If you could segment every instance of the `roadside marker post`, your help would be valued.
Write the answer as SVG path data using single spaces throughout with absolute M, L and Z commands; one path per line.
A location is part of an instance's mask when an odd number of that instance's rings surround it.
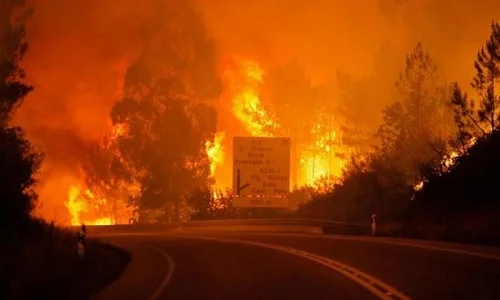
M 372 217 L 372 222 L 371 226 L 372 230 L 372 235 L 375 236 L 376 234 L 376 214 L 372 214 L 371 219 Z
M 83 259 L 85 254 L 86 236 L 86 227 L 83 223 L 79 232 L 77 232 L 77 241 L 78 257 L 81 259 Z

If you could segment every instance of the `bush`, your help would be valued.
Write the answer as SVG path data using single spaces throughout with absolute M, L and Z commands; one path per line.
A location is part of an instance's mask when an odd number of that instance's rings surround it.
M 42 155 L 36 151 L 24 137 L 22 131 L 18 128 L 0 128 L 0 190 L 2 193 L 2 199 L 0 202 L 0 229 L 4 234 L 15 233 L 20 233 L 28 229 L 30 222 L 30 214 L 35 206 L 37 197 L 33 187 L 36 181 L 36 172 L 39 168 L 42 160 Z

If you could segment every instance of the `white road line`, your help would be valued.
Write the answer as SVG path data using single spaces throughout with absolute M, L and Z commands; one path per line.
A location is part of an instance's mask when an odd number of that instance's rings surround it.
M 149 297 L 149 300 L 156 300 L 161 294 L 168 285 L 173 275 L 175 267 L 174 263 L 170 255 L 162 250 L 153 246 L 149 245 L 146 247 L 153 249 L 153 250 L 162 254 L 168 263 L 168 269 L 167 274 L 161 283 L 155 291 L 152 296 Z
M 404 242 L 389 240 L 383 238 L 373 237 L 368 238 L 348 236 L 332 235 L 315 236 L 306 234 L 280 233 L 264 233 L 265 235 L 272 236 L 297 237 L 302 237 L 314 239 L 329 239 L 346 240 L 350 240 L 362 242 L 388 244 L 400 246 L 411 247 L 437 251 L 448 252 L 458 254 L 473 256 L 481 258 L 489 259 L 494 260 L 500 260 L 500 256 L 496 255 L 492 255 L 483 253 L 464 250 L 435 246 L 421 244 L 408 242 Z M 248 233 L 248 235 L 254 235 L 254 233 Z
M 209 237 L 191 236 L 176 236 L 176 238 L 201 239 L 221 242 L 248 245 L 271 249 L 295 255 L 308 260 L 313 261 L 336 271 L 352 280 L 369 291 L 380 299 L 388 300 L 391 299 L 400 299 L 409 300 L 410 298 L 391 286 L 378 279 L 350 266 L 337 261 L 297 249 L 264 243 L 239 240 Z
M 489 259 L 496 260 L 500 260 L 500 256 L 491 255 L 482 253 L 450 248 L 435 246 L 414 243 L 393 241 L 381 239 L 373 238 L 362 238 L 352 237 L 330 236 L 325 237 L 323 238 L 332 239 L 337 239 L 352 240 L 364 242 L 368 242 L 389 244 L 401 246 L 420 248 L 425 249 L 453 253 L 472 256 Z
M 350 240 L 364 242 L 387 244 L 400 246 L 420 248 L 422 249 L 438 251 L 472 256 L 487 259 L 496 260 L 500 260 L 500 255 L 492 255 L 483 253 L 437 246 L 426 245 L 422 244 L 389 240 L 380 237 L 368 238 L 348 236 L 332 235 L 314 235 L 308 234 L 286 233 L 258 232 L 259 235 L 280 236 L 293 237 L 291 236 L 319 239 L 327 239 Z M 146 235 L 153 236 L 159 236 L 166 235 L 163 233 L 156 233 L 125 233 L 103 234 L 97 234 L 92 236 L 97 237 L 127 236 L 142 236 Z M 257 233 L 241 233 L 248 235 L 254 235 Z

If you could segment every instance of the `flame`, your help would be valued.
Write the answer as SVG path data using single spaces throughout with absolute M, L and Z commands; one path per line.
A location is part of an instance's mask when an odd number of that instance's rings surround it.
M 453 151 L 446 155 L 441 159 L 442 171 L 445 173 L 449 171 L 451 167 L 455 164 L 457 158 L 466 153 L 466 151 L 472 147 L 477 141 L 477 138 L 473 138 L 468 141 L 464 147 L 459 150 Z M 426 179 L 425 178 L 417 182 L 413 187 L 414 191 L 419 191 L 423 189 L 425 185 L 426 181 Z
M 330 184 L 334 178 L 340 177 L 348 159 L 346 158 L 340 158 L 336 153 L 344 153 L 348 148 L 342 145 L 342 141 L 336 130 L 329 126 L 332 122 L 324 121 L 327 119 L 325 115 L 319 115 L 317 119 L 316 125 L 312 128 L 311 133 L 312 142 L 304 145 L 300 153 L 299 185 L 303 185 L 317 187 L 324 178 Z
M 270 137 L 275 136 L 273 132 L 278 126 L 274 119 L 266 110 L 263 106 L 260 99 L 260 88 L 263 83 L 264 72 L 256 62 L 249 60 L 240 60 L 237 68 L 227 70 L 225 76 L 230 92 L 233 96 L 232 111 L 248 133 L 253 136 L 264 137 Z
M 212 177 L 215 175 L 215 171 L 218 165 L 221 165 L 224 161 L 224 150 L 222 147 L 222 143 L 224 139 L 225 135 L 225 132 L 219 132 L 215 135 L 213 143 L 212 141 L 206 141 L 205 145 L 206 149 L 206 152 L 209 158 L 210 162 L 210 173 Z
M 83 188 L 81 184 L 76 186 L 76 184 L 70 186 L 68 190 L 68 199 L 65 205 L 70 215 L 70 224 L 73 226 L 77 226 L 82 224 L 91 225 L 106 225 L 119 224 L 124 222 L 128 222 L 129 218 L 133 216 L 133 209 L 125 205 L 124 201 L 117 201 L 117 199 L 112 199 L 116 201 L 111 201 L 87 188 Z M 116 210 L 114 216 L 111 216 L 112 209 Z M 116 187 L 119 189 L 122 187 Z
M 66 206 L 70 214 L 71 218 L 71 225 L 76 225 L 81 224 L 80 217 L 81 213 L 86 211 L 87 207 L 85 203 L 85 202 L 79 200 L 80 189 L 76 186 L 70 186 L 68 193 L 68 202 L 66 202 L 65 206 Z
M 68 198 L 65 204 L 71 217 L 70 222 L 73 226 L 79 225 L 83 223 L 90 225 L 106 225 L 117 224 L 121 221 L 127 221 L 133 214 L 133 209 L 126 205 L 124 200 L 131 196 L 135 196 L 140 193 L 141 187 L 138 181 L 131 183 L 110 179 L 109 183 L 103 184 L 99 187 L 87 187 L 85 183 L 87 175 L 80 167 L 80 182 L 69 186 L 68 191 Z M 119 137 L 126 136 L 128 129 L 125 124 L 118 124 L 111 127 L 107 136 L 102 141 L 100 147 L 107 151 L 113 151 L 115 144 Z M 117 159 L 124 160 L 119 155 Z
M 112 221 L 111 218 L 107 217 L 103 218 L 101 218 L 96 220 L 92 222 L 88 222 L 87 225 L 97 225 L 101 226 L 108 225 L 112 225 Z
M 271 112 L 272 107 L 267 103 L 263 103 L 260 96 L 261 87 L 265 84 L 264 78 L 266 73 L 257 62 L 244 58 L 234 58 L 232 62 L 224 71 L 223 75 L 226 85 L 226 90 L 231 101 L 231 111 L 248 135 L 259 137 L 271 137 L 280 136 L 280 131 L 283 131 L 278 121 Z M 344 153 L 347 148 L 342 144 L 342 140 L 332 116 L 327 115 L 323 113 L 316 116 L 315 123 L 307 137 L 297 138 L 293 142 L 297 150 L 297 157 L 292 157 L 292 167 L 297 172 L 296 177 L 292 179 L 292 184 L 298 186 L 307 186 L 318 187 L 320 182 L 326 178 L 330 184 L 334 178 L 338 178 L 346 164 L 348 158 L 342 158 L 337 154 Z M 228 128 L 227 134 L 235 133 Z M 223 178 L 216 177 L 217 182 Z
M 87 220 L 83 219 L 82 215 L 89 212 L 89 206 L 87 202 L 83 197 L 84 193 L 88 197 L 93 198 L 95 197 L 93 193 L 89 190 L 84 190 L 79 186 L 73 185 L 69 187 L 68 196 L 68 200 L 65 204 L 70 214 L 71 218 L 70 222 L 72 226 L 77 226 L 82 224 L 91 225 L 112 225 L 113 223 L 111 217 L 96 218 Z M 104 198 L 100 201 L 106 202 Z
M 261 101 L 260 91 L 264 83 L 265 72 L 257 62 L 246 59 L 238 59 L 231 67 L 226 69 L 223 75 L 230 100 L 230 112 L 249 136 L 268 137 L 280 136 L 281 127 L 271 112 L 272 107 Z M 312 128 L 306 137 L 299 138 L 295 141 L 296 147 L 297 163 L 292 162 L 292 166 L 296 171 L 296 178 L 292 178 L 292 184 L 299 186 L 311 186 L 319 189 L 323 179 L 327 179 L 330 184 L 335 177 L 340 177 L 347 159 L 338 157 L 339 152 L 344 152 L 345 148 L 342 144 L 342 139 L 332 117 L 323 113 L 317 115 Z M 109 214 L 111 203 L 121 202 L 109 195 L 108 190 L 124 190 L 127 195 L 140 192 L 140 186 L 128 187 L 122 183 L 112 182 L 112 187 L 106 186 L 103 191 L 87 187 L 82 183 L 70 186 L 68 192 L 68 199 L 66 206 L 70 212 L 72 225 L 87 224 L 106 225 L 117 223 L 116 219 Z M 212 186 L 215 206 L 224 205 L 219 191 L 231 186 L 229 176 L 224 177 L 221 171 L 225 162 L 230 160 L 226 158 L 227 137 L 241 134 L 232 128 L 226 128 L 216 133 L 214 139 L 205 142 L 205 150 L 210 161 L 210 175 L 215 181 Z M 128 128 L 122 124 L 118 124 L 109 129 L 106 141 L 101 146 L 111 151 L 119 138 L 127 134 Z M 81 183 L 86 181 L 83 173 Z M 197 164 L 194 160 L 186 164 Z

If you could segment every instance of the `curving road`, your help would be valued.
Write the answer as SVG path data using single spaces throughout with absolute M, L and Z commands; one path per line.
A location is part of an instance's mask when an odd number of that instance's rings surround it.
M 198 232 L 191 231 L 148 234 L 109 235 L 104 238 L 131 250 L 134 255 L 133 261 L 119 280 L 99 294 L 95 299 L 288 299 L 500 299 L 500 249 L 494 248 L 468 246 L 442 243 L 382 238 L 269 233 L 261 232 L 221 232 L 206 230 Z

